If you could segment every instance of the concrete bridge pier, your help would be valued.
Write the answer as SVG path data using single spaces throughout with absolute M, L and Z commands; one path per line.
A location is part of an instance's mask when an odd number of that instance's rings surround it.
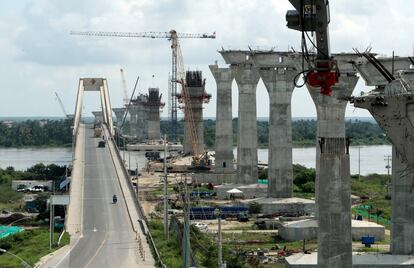
M 159 88 L 149 88 L 147 108 L 148 110 L 148 131 L 147 135 L 149 140 L 158 140 L 161 138 L 160 127 L 160 110 L 163 106 L 164 108 L 164 103 L 161 102 L 161 96 L 159 93 Z
M 236 183 L 245 184 L 257 184 L 258 176 L 257 133 L 257 118 L 256 95 L 256 90 L 260 77 L 260 76 L 256 68 L 250 62 L 245 64 L 232 65 L 231 68 L 238 86 L 239 93 L 238 118 L 238 128 L 237 135 L 238 139 L 237 154 L 237 172 Z
M 273 198 L 289 198 L 293 196 L 292 151 L 292 137 L 291 98 L 294 87 L 293 81 L 297 72 L 295 69 L 275 68 L 261 68 L 259 72 L 269 94 L 270 104 L 269 133 L 268 183 L 268 197 Z
M 148 100 L 148 96 L 146 95 L 140 94 L 134 101 L 134 106 L 136 110 L 136 123 L 135 127 L 136 129 L 135 134 L 139 142 L 143 142 L 144 140 L 148 138 L 148 106 L 147 108 Z
M 201 71 L 186 71 L 186 77 L 187 91 L 190 103 L 192 118 L 194 125 L 194 133 L 191 133 L 189 126 L 190 118 L 185 117 L 184 140 L 183 144 L 184 148 L 184 153 L 191 153 L 200 154 L 204 152 L 204 133 L 203 110 L 203 103 L 209 99 L 209 96 L 205 92 L 205 79 L 203 79 Z M 195 135 L 196 144 L 194 144 L 194 150 L 192 144 L 193 140 L 192 135 Z
M 392 211 L 391 226 L 391 254 L 397 254 L 410 255 L 414 254 L 414 194 L 413 190 L 414 180 L 414 93 L 410 88 L 414 88 L 414 72 L 410 70 L 400 72 L 400 78 L 385 86 L 385 90 L 378 89 L 379 94 L 356 97 L 353 101 L 355 107 L 367 109 L 372 115 L 390 139 L 393 145 L 392 173 L 391 188 L 391 207 Z
M 125 108 L 112 108 L 112 109 L 115 114 L 117 122 L 117 127 L 120 127 L 122 123 L 123 117 L 125 112 Z
M 343 73 L 338 84 L 333 87 L 333 93 L 331 97 L 320 94 L 320 90 L 307 86 L 311 96 L 315 104 L 317 112 L 317 125 L 316 190 L 317 215 L 319 228 L 318 235 L 318 250 L 317 259 L 318 267 L 324 268 L 335 267 L 352 267 L 352 261 L 351 212 L 351 200 L 349 152 L 349 144 L 345 137 L 345 111 L 347 103 L 345 98 L 350 96 L 356 85 L 358 78 L 355 73 Z
M 258 175 L 257 136 L 257 120 L 256 97 L 256 88 L 260 78 L 257 68 L 253 64 L 251 51 L 235 50 L 222 50 L 220 52 L 226 63 L 231 65 L 231 70 L 237 84 L 239 93 L 238 114 L 237 147 L 237 173 L 235 183 L 245 185 L 256 184 L 258 179 Z
M 219 68 L 217 64 L 215 65 L 208 65 L 215 79 L 217 87 L 216 110 L 216 124 L 215 147 L 215 174 L 226 174 L 234 172 L 233 161 L 234 157 L 233 152 L 233 138 L 232 115 L 232 86 L 233 76 L 230 68 Z
M 136 136 L 137 134 L 137 108 L 134 106 L 136 105 L 130 105 L 129 108 L 129 112 L 130 116 L 129 121 L 129 125 L 130 135 L 132 136 Z

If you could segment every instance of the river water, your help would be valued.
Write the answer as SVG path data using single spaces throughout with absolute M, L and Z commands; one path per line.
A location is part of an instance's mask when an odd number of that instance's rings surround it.
M 8 166 L 13 166 L 18 170 L 23 170 L 37 163 L 42 162 L 46 164 L 54 163 L 60 165 L 66 165 L 70 164 L 72 156 L 71 152 L 71 148 L 25 148 L 21 149 L 11 148 L 0 148 L 0 167 L 5 168 Z M 360 158 L 360 173 L 363 175 L 374 173 L 387 174 L 385 156 L 391 155 L 392 146 L 388 145 L 374 146 L 350 146 L 351 174 L 358 174 L 358 163 Z M 304 148 L 293 148 L 293 163 L 303 165 L 307 167 L 315 167 L 315 159 L 316 151 L 315 147 L 308 147 Z M 146 164 L 146 160 L 144 156 L 145 152 L 126 152 L 125 157 L 126 162 L 131 164 L 133 169 L 137 166 L 141 169 Z M 258 149 L 258 160 L 263 163 L 268 163 L 268 149 Z M 237 151 L 234 147 L 234 155 L 237 156 Z M 122 157 L 125 153 L 121 152 Z
M 391 156 L 392 152 L 392 145 L 376 145 L 374 146 L 350 146 L 350 160 L 351 174 L 358 174 L 359 163 L 360 161 L 360 174 L 365 175 L 374 173 L 385 174 L 387 173 L 387 169 L 385 167 L 388 163 L 383 159 L 387 158 L 384 156 Z M 307 147 L 305 148 L 294 148 L 292 156 L 294 164 L 300 164 L 307 167 L 315 168 L 316 148 L 314 147 Z M 268 149 L 258 149 L 258 160 L 264 163 L 268 163 Z
M 41 162 L 45 164 L 49 164 L 53 163 L 59 165 L 70 165 L 72 158 L 72 152 L 71 148 L 24 148 L 20 149 L 12 148 L 0 148 L 0 167 L 5 168 L 9 166 L 13 166 L 17 170 L 24 170 L 36 164 Z

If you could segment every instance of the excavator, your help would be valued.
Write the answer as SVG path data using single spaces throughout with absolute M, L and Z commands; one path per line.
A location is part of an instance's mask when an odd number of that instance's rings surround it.
M 329 25 L 330 21 L 329 8 L 329 0 L 288 0 L 295 8 L 295 10 L 288 10 L 286 14 L 287 27 L 302 32 L 302 43 L 301 47 L 302 53 L 302 73 L 305 81 L 308 85 L 321 89 L 321 94 L 328 96 L 332 96 L 332 86 L 338 83 L 340 75 L 336 60 L 334 60 L 330 53 L 329 38 Z M 312 44 L 316 51 L 311 55 L 308 51 L 307 44 L 308 40 Z M 314 42 L 307 32 L 311 32 L 315 34 L 315 40 Z M 307 63 L 307 69 L 305 66 L 305 60 Z

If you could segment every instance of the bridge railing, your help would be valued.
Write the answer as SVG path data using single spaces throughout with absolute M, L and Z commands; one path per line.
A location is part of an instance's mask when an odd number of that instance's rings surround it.
M 129 173 L 121 156 L 118 146 L 113 136 L 111 139 L 114 145 L 115 149 L 115 153 L 118 160 L 122 163 L 121 168 L 122 166 L 122 171 L 125 178 L 128 178 L 128 189 L 131 193 L 131 195 L 134 199 L 134 203 L 135 207 L 138 212 L 140 218 L 139 223 L 140 226 L 142 231 L 146 236 L 149 243 L 152 249 L 155 254 L 157 260 L 161 267 L 167 267 L 162 261 L 161 257 L 157 248 L 154 241 L 149 228 L 149 224 L 144 212 L 143 208 L 139 202 L 138 196 L 136 192 L 133 187 L 131 180 L 129 178 Z

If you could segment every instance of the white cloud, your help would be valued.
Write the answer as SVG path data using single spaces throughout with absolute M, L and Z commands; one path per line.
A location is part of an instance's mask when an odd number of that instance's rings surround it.
M 170 46 L 167 40 L 87 37 L 68 35 L 70 30 L 128 31 L 132 32 L 177 30 L 181 32 L 200 33 L 217 31 L 217 40 L 181 40 L 186 67 L 202 70 L 207 80 L 207 90 L 214 95 L 212 101 L 205 109 L 206 116 L 215 116 L 215 83 L 207 67 L 215 61 L 223 62 L 217 50 L 224 48 L 242 48 L 253 47 L 286 49 L 291 46 L 299 49 L 300 33 L 287 29 L 285 19 L 286 9 L 293 9 L 288 0 L 259 1 L 245 0 L 201 0 L 197 1 L 183 0 L 103 0 L 99 1 L 87 0 L 22 0 L 14 4 L 1 2 L 0 25 L 0 48 L 4 53 L 0 67 L 5 92 L 0 104 L 0 115 L 61 115 L 60 109 L 54 100 L 53 91 L 58 90 L 68 110 L 73 110 L 79 76 L 95 75 L 108 77 L 113 105 L 120 105 L 122 96 L 119 68 L 124 67 L 131 91 L 136 75 L 140 76 L 139 89 L 144 92 L 149 85 L 158 85 L 165 97 L 167 90 L 167 77 L 170 70 Z M 407 0 L 331 0 L 331 46 L 333 51 L 350 51 L 354 47 L 362 49 L 371 44 L 376 52 L 391 54 L 393 48 L 399 55 L 406 55 L 412 52 L 412 42 L 409 31 L 414 25 L 414 18 L 410 13 L 414 7 L 414 2 Z M 306 89 L 296 89 L 293 97 L 292 112 L 294 116 L 314 116 L 316 111 Z M 258 116 L 266 116 L 268 112 L 268 96 L 261 82 L 258 91 Z M 355 111 L 348 106 L 347 115 L 368 115 L 365 111 Z M 97 107 L 92 101 L 91 107 L 86 106 L 87 112 Z M 364 85 L 360 82 L 356 91 L 363 89 Z M 157 79 L 152 79 L 153 73 Z

